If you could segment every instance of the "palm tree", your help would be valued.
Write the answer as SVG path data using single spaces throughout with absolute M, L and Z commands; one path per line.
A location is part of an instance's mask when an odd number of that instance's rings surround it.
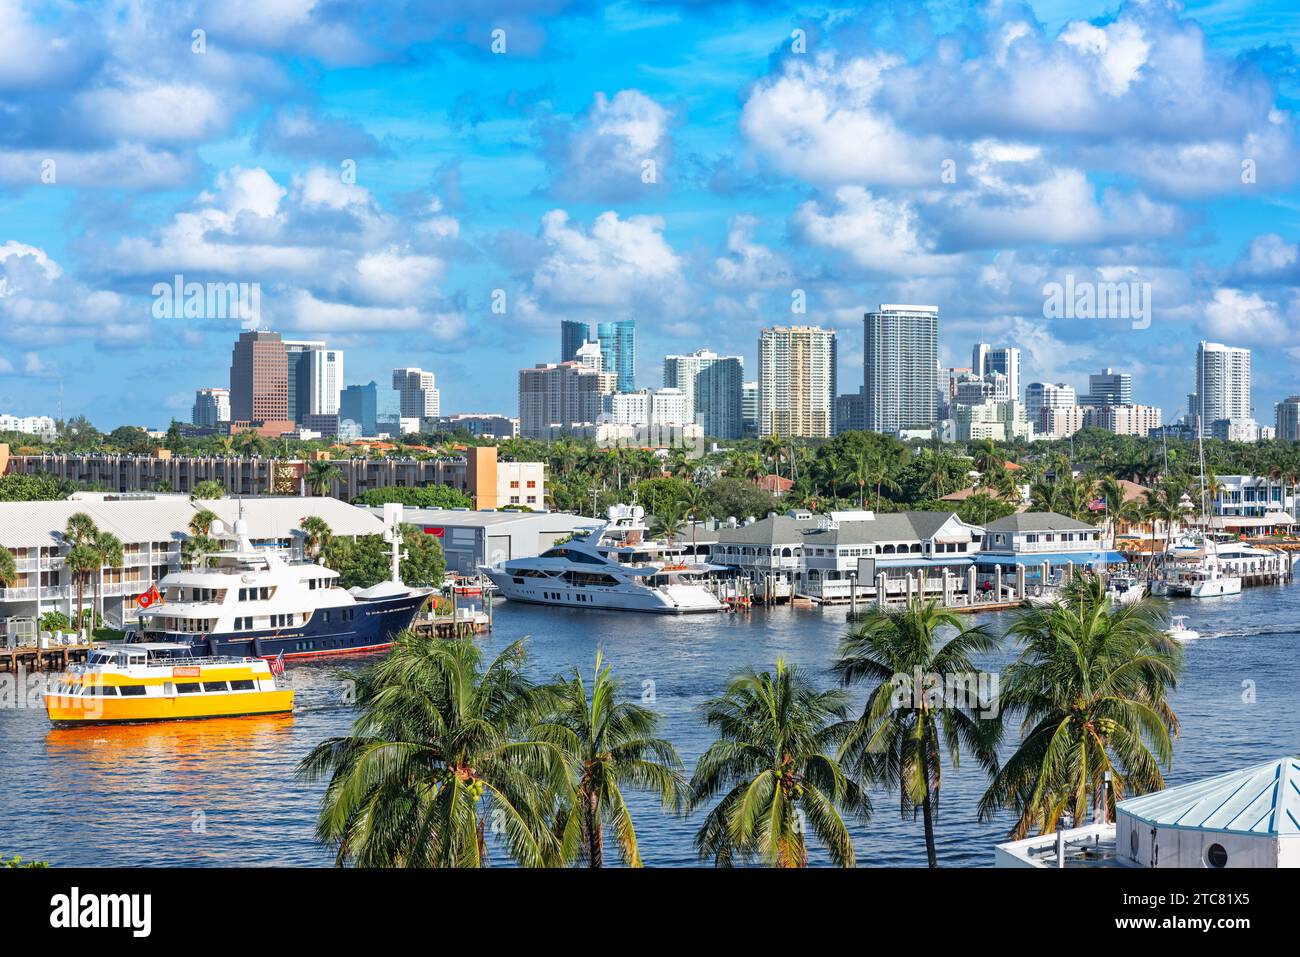
M 841 766 L 834 754 L 853 726 L 847 718 L 847 696 L 842 689 L 818 691 L 800 669 L 778 660 L 775 673 L 749 670 L 732 679 L 723 695 L 708 700 L 703 707 L 707 723 L 717 729 L 720 737 L 700 757 L 690 783 L 690 809 L 695 809 L 725 790 L 721 800 L 707 814 L 694 841 L 700 855 L 722 867 L 757 858 L 770 867 L 806 867 L 808 855 L 804 821 L 825 847 L 836 866 L 855 866 L 854 848 L 843 817 L 846 813 L 868 821 L 872 809 L 868 796 Z
M 977 671 L 971 655 L 995 651 L 999 641 L 980 627 L 964 629 L 957 616 L 942 609 L 937 602 L 911 602 L 906 608 L 886 610 L 875 606 L 842 641 L 834 670 L 846 686 L 865 681 L 873 686 L 860 717 L 841 747 L 840 758 L 860 776 L 898 790 L 903 817 L 921 812 L 929 867 L 938 866 L 933 825 L 938 811 L 944 749 L 954 769 L 959 766 L 963 746 L 989 774 L 996 772 L 999 723 L 980 714 L 981 708 L 992 708 L 993 701 L 979 702 Z M 936 633 L 945 628 L 955 629 L 957 634 L 941 644 Z M 938 677 L 937 699 L 927 680 Z M 917 688 L 915 676 L 925 676 Z M 949 693 L 959 687 L 964 693 Z
M 306 484 L 313 494 L 319 496 L 327 495 L 333 482 L 342 478 L 342 472 L 328 460 L 317 460 L 309 463 L 305 478 Z
M 698 523 L 702 512 L 706 505 L 707 497 L 705 489 L 701 486 L 693 483 L 686 485 L 682 493 L 681 502 L 691 523 L 692 541 L 692 555 L 697 551 L 697 539 Z
M 859 491 L 859 498 L 858 503 L 860 510 L 864 505 L 864 491 L 867 484 L 872 481 L 874 474 L 874 459 L 870 452 L 865 449 L 856 453 L 849 463 L 846 478 L 857 484 Z
M 76 583 L 77 613 L 76 619 L 79 632 L 84 631 L 83 610 L 84 591 L 87 575 L 99 568 L 98 555 L 93 546 L 93 542 L 99 531 L 95 522 L 89 514 L 79 511 L 68 517 L 63 538 L 71 546 L 63 564 L 72 572 Z
M 210 510 L 206 509 L 200 509 L 190 520 L 188 524 L 188 529 L 191 536 L 206 536 L 213 522 L 218 520 L 219 516 Z
M 408 631 L 398 635 L 392 653 L 356 674 L 356 700 L 360 713 L 349 735 L 327 739 L 313 749 L 299 765 L 298 775 L 308 781 L 328 779 L 317 823 L 318 839 L 336 848 L 336 863 L 370 867 L 486 866 L 488 825 L 501 837 L 510 856 L 523 866 L 541 866 L 562 856 L 557 839 L 545 824 L 557 795 L 569 794 L 565 753 L 548 742 L 519 739 L 511 732 L 530 723 L 536 704 L 536 690 L 522 675 L 523 642 L 513 642 L 483 669 L 481 650 L 471 641 L 420 637 Z
M 204 557 L 219 550 L 220 546 L 217 540 L 205 534 L 188 536 L 182 543 L 181 548 L 182 562 L 191 567 L 197 567 L 202 561 Z
M 1001 809 L 1012 809 L 1019 815 L 1010 835 L 1014 838 L 1054 830 L 1064 813 L 1078 826 L 1084 821 L 1089 804 L 1110 816 L 1116 800 L 1164 787 L 1159 765 L 1169 766 L 1179 722 L 1167 700 L 1181 668 L 1181 650 L 1162 633 L 1166 602 L 1150 597 L 1116 608 L 1111 605 L 1100 578 L 1077 578 L 1058 601 L 1026 611 L 1008 633 L 1025 646 L 1019 658 L 1004 671 L 1002 711 L 1022 715 L 1020 745 L 991 782 L 979 805 L 980 820 L 988 821 Z
M 304 534 L 304 547 L 313 559 L 318 558 L 329 545 L 333 538 L 332 529 L 324 519 L 318 516 L 307 516 L 301 520 L 299 528 Z
M 618 700 L 620 688 L 598 650 L 590 696 L 578 670 L 542 690 L 547 699 L 547 718 L 533 727 L 532 736 L 553 745 L 564 753 L 572 781 L 572 805 L 563 809 L 557 818 L 557 836 L 566 862 L 580 854 L 591 868 L 604 867 L 604 837 L 607 827 L 615 839 L 622 863 L 636 868 L 642 865 L 636 833 L 622 790 L 627 787 L 650 791 L 660 796 L 665 810 L 677 811 L 685 800 L 685 784 L 681 771 L 681 762 L 672 743 L 655 736 L 659 720 L 656 712 L 631 702 Z
M 124 563 L 124 547 L 122 541 L 111 532 L 97 530 L 91 545 L 97 555 L 92 600 L 92 631 L 97 614 L 102 618 L 102 611 L 100 594 L 102 589 L 103 572 L 104 568 L 121 568 Z
M 222 482 L 214 480 L 204 480 L 195 485 L 190 497 L 192 501 L 221 499 L 226 497 L 226 488 Z

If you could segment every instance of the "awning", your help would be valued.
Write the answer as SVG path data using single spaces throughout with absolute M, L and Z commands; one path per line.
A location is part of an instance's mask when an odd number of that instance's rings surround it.
M 1102 551 L 1059 553 L 1029 553 L 1017 555 L 979 554 L 975 560 L 976 565 L 1021 565 L 1029 567 L 1035 567 L 1047 562 L 1054 566 L 1067 564 L 1078 565 L 1088 565 L 1122 563 L 1129 561 L 1124 555 L 1117 551 L 1106 550 Z
M 876 556 L 876 569 L 898 568 L 902 567 L 913 568 L 940 568 L 946 566 L 968 566 L 974 563 L 974 559 L 969 556 L 955 556 L 948 558 L 905 557 L 901 559 L 883 558 Z

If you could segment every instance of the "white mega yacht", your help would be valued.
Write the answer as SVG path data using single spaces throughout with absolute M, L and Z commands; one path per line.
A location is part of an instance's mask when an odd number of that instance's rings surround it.
M 346 590 L 338 585 L 339 572 L 313 562 L 288 560 L 276 550 L 253 546 L 242 519 L 228 531 L 220 521 L 213 521 L 208 533 L 228 547 L 205 557 L 198 567 L 167 574 L 151 596 L 154 600 L 140 614 L 139 628 L 128 632 L 126 642 L 163 643 L 184 649 L 185 654 L 258 658 L 298 658 L 378 650 L 391 646 L 393 635 L 408 627 L 432 589 L 407 587 L 399 578 L 400 513 L 393 513 L 386 536 L 393 545 L 390 580 L 362 589 Z
M 606 523 L 578 532 L 571 541 L 546 550 L 540 556 L 507 561 L 481 569 L 507 600 L 571 607 L 673 614 L 723 611 L 723 604 L 701 579 L 716 570 L 716 566 L 685 562 L 680 546 L 647 540 L 640 506 L 611 505 Z

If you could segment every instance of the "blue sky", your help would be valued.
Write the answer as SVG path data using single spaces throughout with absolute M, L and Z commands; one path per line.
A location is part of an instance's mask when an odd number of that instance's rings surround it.
M 558 358 L 560 318 L 638 320 L 638 383 L 659 385 L 662 355 L 704 347 L 743 355 L 753 377 L 758 329 L 775 323 L 816 322 L 839 331 L 842 391 L 861 383 L 862 312 L 882 302 L 938 303 L 944 362 L 964 366 L 977 339 L 1024 349 L 1022 381 L 1065 381 L 1081 388 L 1104 365 L 1134 372 L 1137 400 L 1181 413 L 1198 338 L 1254 349 L 1256 418 L 1271 424 L 1273 402 L 1300 389 L 1300 236 L 1299 13 L 1290 3 L 963 4 L 593 3 L 558 0 L 490 0 L 468 15 L 455 3 L 229 0 L 219 3 L 0 3 L 0 412 L 56 414 L 86 413 L 100 428 L 187 419 L 195 387 L 226 384 L 238 319 L 155 319 L 151 288 L 181 273 L 187 281 L 260 283 L 262 327 L 344 347 L 348 382 L 379 381 L 383 408 L 393 366 L 417 364 L 436 373 L 445 411 L 516 411 L 517 369 Z M 1044 318 L 1043 286 L 1074 280 L 1150 283 L 1151 321 Z M 791 314 L 792 291 L 805 292 L 807 313 Z

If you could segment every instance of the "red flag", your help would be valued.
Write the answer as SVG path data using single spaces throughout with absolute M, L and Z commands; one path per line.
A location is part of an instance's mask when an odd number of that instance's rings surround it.
M 140 608 L 144 609 L 161 600 L 161 595 L 156 586 L 151 584 L 148 590 L 137 597 L 136 602 Z

